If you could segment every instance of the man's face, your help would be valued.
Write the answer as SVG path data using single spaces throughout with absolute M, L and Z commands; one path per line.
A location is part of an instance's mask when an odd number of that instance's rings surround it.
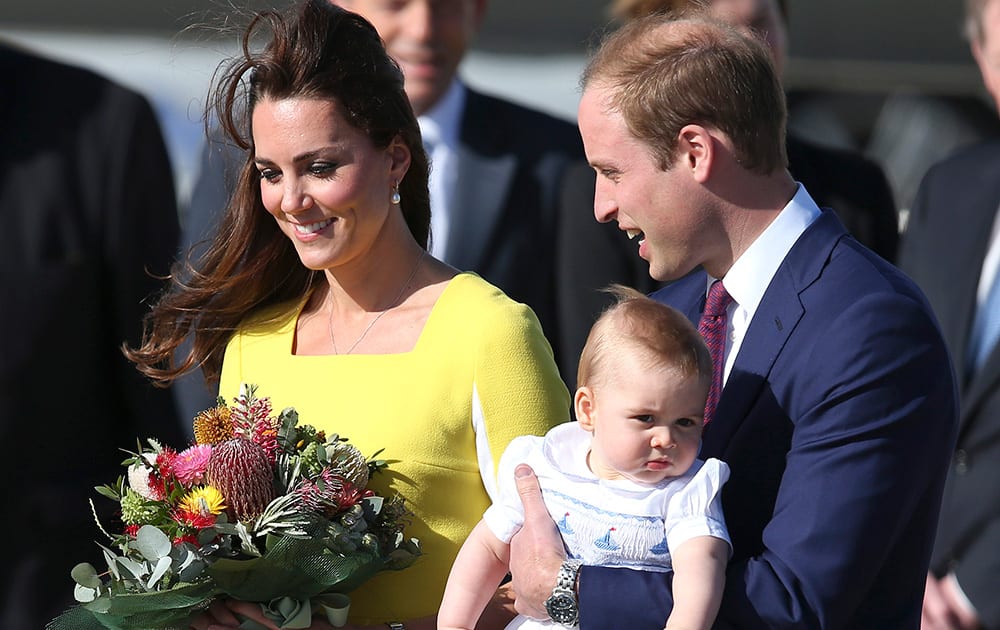
M 985 5 L 983 12 L 983 37 L 981 41 L 972 41 L 972 51 L 980 70 L 986 88 L 997 106 L 1000 107 L 1000 0 L 993 0 Z
M 647 145 L 633 136 L 620 112 L 608 110 L 606 103 L 607 91 L 598 84 L 587 87 L 581 98 L 578 114 L 578 122 L 588 161 L 597 173 L 594 206 L 595 218 L 600 222 L 616 221 L 619 228 L 627 233 L 637 247 L 637 254 L 649 263 L 651 277 L 665 281 L 679 278 L 704 262 L 713 252 L 710 242 L 713 231 L 706 223 L 711 215 L 711 208 L 704 204 L 699 185 L 693 181 L 691 170 L 680 156 L 668 170 L 662 170 Z
M 407 95 L 417 115 L 424 114 L 438 102 L 449 86 L 485 12 L 486 0 L 333 0 L 335 4 L 361 15 L 373 24 L 386 44 L 387 52 L 399 63 L 404 75 Z
M 776 0 L 712 0 L 711 11 L 714 16 L 734 26 L 752 30 L 757 36 L 762 38 L 769 48 L 778 77 L 782 76 L 787 54 L 787 32 Z

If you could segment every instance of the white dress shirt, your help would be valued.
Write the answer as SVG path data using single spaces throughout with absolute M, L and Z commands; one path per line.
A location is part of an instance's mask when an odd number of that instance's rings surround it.
M 800 236 L 820 216 L 821 210 L 800 182 L 792 199 L 772 222 L 734 263 L 723 279 L 724 286 L 733 300 L 727 309 L 727 326 L 723 380 L 723 386 L 728 377 L 749 325 L 764 294 L 781 263 Z M 707 287 L 717 279 L 709 277 Z
M 462 116 L 466 100 L 466 87 L 456 78 L 440 101 L 424 115 L 417 117 L 430 162 L 429 187 L 431 210 L 431 233 L 430 252 L 434 257 L 444 260 L 449 236 L 451 213 L 450 201 L 453 197 L 458 174 L 455 168 Z

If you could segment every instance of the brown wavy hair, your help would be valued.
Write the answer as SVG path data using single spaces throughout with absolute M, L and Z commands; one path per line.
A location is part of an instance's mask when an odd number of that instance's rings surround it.
M 292 244 L 262 205 L 250 121 L 257 102 L 293 98 L 330 99 L 352 127 L 362 131 L 381 150 L 399 136 L 412 153 L 408 172 L 399 184 L 400 208 L 415 240 L 426 250 L 430 227 L 430 208 L 427 184 L 428 160 L 423 148 L 418 123 L 404 91 L 401 69 L 388 55 L 375 28 L 363 18 L 323 0 L 305 0 L 294 12 L 264 11 L 254 14 L 242 37 L 242 54 L 221 65 L 215 76 L 209 98 L 221 128 L 230 141 L 247 153 L 235 187 L 214 239 L 202 255 L 187 254 L 172 270 L 169 286 L 144 319 L 143 338 L 139 348 L 122 348 L 139 371 L 163 387 L 200 365 L 208 382 L 218 381 L 226 343 L 248 314 L 278 303 L 306 297 L 323 274 L 304 268 Z M 269 42 L 258 52 L 253 45 L 264 34 Z

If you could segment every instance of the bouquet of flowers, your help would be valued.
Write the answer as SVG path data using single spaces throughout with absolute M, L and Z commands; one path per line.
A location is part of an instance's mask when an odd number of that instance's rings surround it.
M 420 554 L 418 541 L 404 537 L 403 528 L 409 515 L 400 497 L 379 497 L 368 488 L 369 477 L 388 465 L 382 460 L 368 459 L 339 435 L 326 435 L 309 425 L 299 425 L 296 411 L 289 407 L 275 417 L 268 399 L 256 397 L 256 387 L 244 385 L 233 406 L 222 403 L 199 414 L 194 421 L 195 446 L 179 452 L 152 440 L 123 463 L 128 469 L 115 484 L 96 488 L 99 493 L 119 503 L 122 528 L 114 535 L 98 524 L 112 546 L 101 545 L 109 569 L 103 574 L 85 562 L 74 567 L 75 597 L 80 603 L 47 625 L 50 630 L 153 628 L 187 628 L 189 618 L 221 595 L 260 603 L 265 614 L 283 628 L 302 628 L 310 625 L 313 612 L 325 612 L 333 625 L 345 625 L 348 601 L 344 594 L 382 570 L 406 568 Z

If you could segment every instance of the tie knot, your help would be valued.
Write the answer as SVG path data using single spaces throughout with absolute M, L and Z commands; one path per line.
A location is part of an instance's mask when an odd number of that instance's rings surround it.
M 715 280 L 709 288 L 706 300 L 704 312 L 704 317 L 718 317 L 725 314 L 726 309 L 733 300 L 726 290 L 721 280 Z

